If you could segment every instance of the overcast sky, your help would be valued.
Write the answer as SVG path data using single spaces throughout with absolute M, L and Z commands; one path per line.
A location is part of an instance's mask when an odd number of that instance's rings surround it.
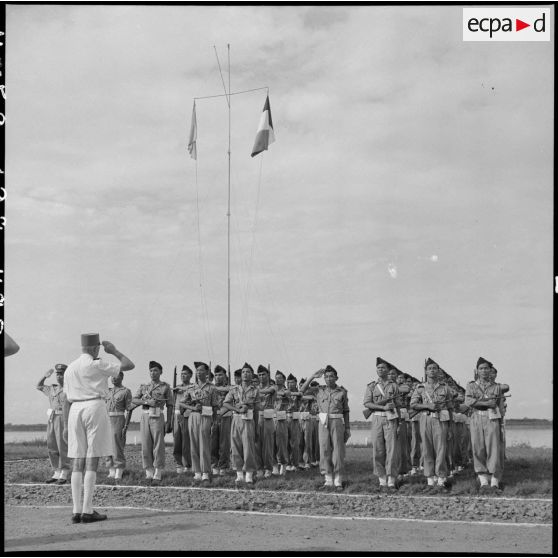
M 224 93 L 213 45 L 217 46 L 227 83 L 227 43 L 231 44 L 231 85 L 233 92 L 268 86 L 276 140 L 264 155 L 249 157 L 266 94 L 262 90 L 232 97 L 231 289 L 232 293 L 231 368 L 262 363 L 303 378 L 329 362 L 350 394 L 351 418 L 360 420 L 365 386 L 375 375 L 375 358 L 379 355 L 419 378 L 428 355 L 465 386 L 480 354 L 495 363 L 501 381 L 511 384 L 508 417 L 552 417 L 553 176 L 553 42 L 463 43 L 461 6 L 100 6 L 8 5 L 7 9 L 6 148 L 7 217 L 5 290 L 7 330 L 22 350 L 6 360 L 5 422 L 32 423 L 46 420 L 47 401 L 33 386 L 55 362 L 69 363 L 79 355 L 79 333 L 98 331 L 137 364 L 124 383 L 134 390 L 148 378 L 148 360 L 161 361 L 168 383 L 175 365 L 200 360 L 227 366 L 227 106 L 224 98 L 198 100 L 198 168 L 186 151 L 193 97 Z

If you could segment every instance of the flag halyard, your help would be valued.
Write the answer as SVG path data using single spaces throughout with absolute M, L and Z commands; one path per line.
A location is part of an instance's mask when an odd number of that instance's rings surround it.
M 191 124 L 189 140 L 188 145 L 188 151 L 192 159 L 197 160 L 197 129 L 196 106 L 195 101 L 194 101 Z

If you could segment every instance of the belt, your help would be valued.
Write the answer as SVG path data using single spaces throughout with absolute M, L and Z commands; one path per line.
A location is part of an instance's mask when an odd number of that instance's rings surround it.
M 328 418 L 335 419 L 343 419 L 344 417 L 342 413 L 328 413 Z
M 62 415 L 63 413 L 63 411 L 53 411 L 53 414 L 56 415 Z
M 71 400 L 72 403 L 77 402 L 81 402 L 95 400 L 99 400 L 102 398 L 99 396 L 90 398 L 83 399 L 79 399 Z
M 311 419 L 317 421 L 319 421 L 319 416 L 315 415 L 311 415 Z
M 109 411 L 108 414 L 110 416 L 125 416 L 125 412 L 121 411 Z
M 486 410 L 480 410 L 474 409 L 474 413 L 483 416 L 488 416 L 489 414 L 490 413 Z
M 192 410 L 191 413 L 194 413 L 201 414 L 201 411 L 196 411 Z
M 387 416 L 385 411 L 373 411 L 373 414 L 379 416 L 385 416 L 383 417 Z

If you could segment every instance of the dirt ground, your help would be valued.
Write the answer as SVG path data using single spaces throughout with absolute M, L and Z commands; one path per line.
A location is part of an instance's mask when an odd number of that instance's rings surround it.
M 100 512 L 109 514 L 109 520 L 93 524 L 70 524 L 71 506 L 25 505 L 5 505 L 4 552 L 48 552 L 86 550 L 95 551 L 190 551 L 325 552 L 415 552 L 430 553 L 461 552 L 485 554 L 489 553 L 552 554 L 552 525 L 455 522 L 367 518 L 294 516 L 236 511 L 212 512 L 116 507 L 97 508 Z

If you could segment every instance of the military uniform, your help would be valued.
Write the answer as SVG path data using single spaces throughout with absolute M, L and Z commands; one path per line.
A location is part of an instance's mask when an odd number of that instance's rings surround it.
M 300 416 L 301 394 L 288 396 L 287 417 L 288 441 L 288 460 L 291 471 L 296 470 L 301 463 L 300 452 L 300 441 L 301 433 Z
M 142 413 L 140 421 L 140 432 L 142 447 L 142 466 L 148 473 L 154 469 L 163 469 L 165 464 L 165 424 L 164 409 L 165 405 L 172 406 L 173 402 L 171 386 L 167 383 L 162 381 L 156 383 L 152 381 L 148 384 L 141 384 L 136 393 L 134 398 L 147 400 L 152 399 L 156 399 L 156 406 L 152 407 L 147 405 L 142 405 Z
M 334 475 L 336 482 L 336 486 L 341 486 L 341 482 L 345 475 L 345 426 L 344 417 L 345 413 L 349 413 L 348 398 L 347 390 L 340 385 L 333 388 L 321 385 L 315 388 L 308 388 L 310 392 L 315 395 L 317 404 L 319 421 L 318 426 L 320 461 L 320 469 L 326 476 L 326 481 Z
M 195 384 L 191 385 L 186 391 L 184 395 L 184 404 L 192 406 L 199 404 L 203 407 L 201 411 L 191 411 L 189 422 L 190 445 L 193 471 L 195 475 L 199 476 L 199 474 L 208 475 L 211 473 L 211 427 L 215 410 L 220 403 L 220 399 L 214 385 L 206 381 L 203 385 Z
M 132 405 L 132 395 L 131 390 L 123 386 L 118 387 L 114 386 L 109 389 L 105 400 L 111 426 L 113 452 L 112 456 L 107 457 L 106 465 L 110 468 L 120 469 L 124 469 L 126 465 L 126 460 L 124 451 L 126 440 L 123 430 L 126 424 L 126 412 L 130 410 Z M 118 477 L 121 477 L 120 471 Z
M 407 423 L 409 417 L 408 398 L 406 394 L 402 394 L 396 401 L 399 417 L 399 423 L 397 433 L 397 435 L 399 474 L 406 474 L 411 470 L 410 455 L 410 442 L 408 436 Z
M 182 472 L 183 468 L 189 471 L 192 466 L 189 427 L 189 418 L 191 413 L 190 409 L 182 410 L 179 403 L 184 402 L 184 394 L 191 384 L 181 384 L 175 388 L 173 428 L 173 455 L 177 468 L 177 472 Z
M 429 484 L 436 480 L 434 477 L 438 477 L 439 485 L 444 482 L 449 473 L 446 456 L 448 450 L 447 443 L 450 414 L 448 408 L 451 404 L 451 391 L 446 385 L 438 383 L 432 385 L 426 382 L 418 385 L 411 398 L 411 406 L 418 404 L 425 405 L 440 402 L 443 408 L 438 412 L 427 410 L 420 411 L 420 431 L 422 442 L 422 453 L 424 465 L 424 476 L 430 479 Z
M 53 478 L 66 479 L 70 469 L 70 461 L 68 457 L 68 446 L 67 439 L 64 439 L 63 433 L 64 429 L 63 408 L 66 401 L 66 395 L 63 390 L 63 387 L 57 384 L 49 385 L 43 385 L 37 388 L 49 399 L 49 408 L 47 412 L 48 417 L 47 428 L 47 448 L 51 464 L 56 473 Z
M 397 477 L 399 467 L 398 462 L 397 430 L 398 426 L 398 415 L 396 411 L 384 411 L 374 410 L 371 417 L 371 431 L 374 473 L 380 478 L 381 485 L 385 482 L 386 476 Z M 386 379 L 385 383 L 381 381 L 372 381 L 367 386 L 363 402 L 364 406 L 368 403 L 379 404 L 379 402 L 397 395 L 399 391 L 396 383 Z
M 301 401 L 300 410 L 300 414 L 302 457 L 302 461 L 306 469 L 310 468 L 312 462 L 314 461 L 313 456 L 314 434 L 312 417 L 310 411 L 312 400 L 303 398 Z M 312 397 L 308 395 L 305 397 Z
M 472 413 L 470 419 L 470 430 L 474 469 L 477 474 L 482 475 L 491 474 L 500 481 L 503 471 L 501 444 L 501 431 L 500 427 L 501 413 L 499 408 L 482 410 L 477 409 L 471 406 L 479 399 L 496 398 L 502 396 L 500 384 L 494 383 L 485 383 L 478 380 L 469 382 L 466 388 L 465 404 L 472 407 Z
M 233 464 L 237 472 L 237 475 L 242 474 L 243 470 L 251 476 L 256 469 L 255 444 L 255 432 L 254 413 L 258 412 L 259 389 L 251 385 L 247 386 L 239 385 L 231 387 L 223 402 L 236 406 L 245 405 L 249 408 L 246 413 L 241 413 L 233 412 L 231 431 L 231 439 Z
M 259 400 L 258 441 L 256 445 L 257 459 L 257 467 L 265 470 L 265 474 L 268 478 L 273 469 L 277 467 L 277 462 L 275 452 L 275 410 L 276 392 L 274 386 L 269 385 L 262 389 L 273 388 L 272 392 L 264 394 L 259 389 Z
M 310 421 L 312 429 L 312 448 L 310 453 L 312 459 L 312 463 L 314 466 L 318 466 L 320 461 L 320 453 L 319 430 L 319 410 L 317 401 L 315 396 L 310 405 Z
M 225 398 L 228 392 L 216 389 L 217 409 L 217 414 L 211 427 L 211 464 L 214 473 L 217 469 L 222 476 L 226 471 L 230 467 L 231 439 L 232 412 L 222 406 Z
M 276 452 L 275 454 L 276 460 L 281 469 L 281 474 L 284 474 L 289 461 L 288 452 L 288 435 L 287 410 L 289 403 L 289 399 L 285 392 L 287 391 L 286 387 L 276 390 L 275 409 L 275 436 Z

